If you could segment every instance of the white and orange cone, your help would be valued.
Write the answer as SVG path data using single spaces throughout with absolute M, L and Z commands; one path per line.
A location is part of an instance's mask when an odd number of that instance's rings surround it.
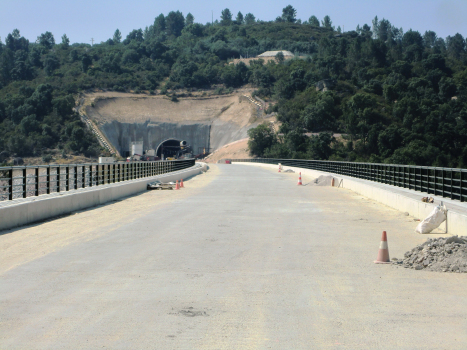
M 175 190 L 180 190 L 180 188 L 178 180 L 176 182 Z
M 386 264 L 390 263 L 390 262 L 387 239 L 387 235 L 386 231 L 383 231 L 380 245 L 377 260 L 373 263 L 380 264 Z
M 180 188 L 184 188 L 183 178 L 182 180 L 181 178 L 180 184 Z
M 297 185 L 302 185 L 301 171 L 299 174 L 299 177 Z
M 280 174 L 281 170 L 281 163 L 279 163 L 278 166 L 278 171 Z

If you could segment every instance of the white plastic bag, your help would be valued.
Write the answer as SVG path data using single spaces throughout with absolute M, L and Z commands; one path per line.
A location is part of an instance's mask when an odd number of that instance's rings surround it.
M 425 234 L 429 233 L 435 229 L 440 226 L 440 224 L 446 220 L 446 216 L 447 212 L 445 205 L 440 205 L 435 207 L 428 217 L 418 224 L 415 231 L 421 234 Z

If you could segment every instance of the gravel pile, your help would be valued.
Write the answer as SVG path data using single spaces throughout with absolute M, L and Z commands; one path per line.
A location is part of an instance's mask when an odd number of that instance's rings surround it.
M 417 270 L 425 269 L 430 271 L 467 273 L 467 236 L 457 237 L 459 236 L 451 236 L 453 237 L 445 238 L 429 239 L 424 243 L 405 253 L 403 260 L 394 259 L 393 264 Z
M 295 171 L 291 169 L 288 169 L 282 172 L 286 173 L 295 173 Z

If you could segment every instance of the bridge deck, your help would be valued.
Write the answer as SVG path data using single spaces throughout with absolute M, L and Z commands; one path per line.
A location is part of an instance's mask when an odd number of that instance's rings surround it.
M 459 349 L 467 347 L 467 280 L 464 275 L 409 270 L 389 265 L 374 265 L 382 230 L 387 230 L 390 256 L 401 258 L 405 252 L 434 234 L 421 236 L 414 233 L 415 223 L 412 218 L 343 189 L 296 185 L 296 174 L 278 174 L 272 170 L 242 165 L 214 165 L 209 172 L 184 183 L 186 188 L 180 191 L 154 191 L 62 218 L 15 230 L 0 232 L 0 349 L 61 348 L 219 349 L 406 348 L 442 348 Z

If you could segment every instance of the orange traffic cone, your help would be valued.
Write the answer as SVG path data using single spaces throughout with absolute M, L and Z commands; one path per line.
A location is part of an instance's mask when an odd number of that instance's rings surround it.
M 281 171 L 281 165 L 280 162 L 278 166 L 279 166 L 278 169 L 279 174 Z
M 297 185 L 302 185 L 301 172 L 299 173 L 299 177 Z
M 387 237 L 386 231 L 383 231 L 380 245 L 377 260 L 373 263 L 380 264 L 386 264 L 390 263 L 389 252 L 388 250 Z
M 184 188 L 183 179 L 181 179 L 180 184 L 180 188 Z
M 175 190 L 180 190 L 179 183 L 177 179 L 176 183 Z

